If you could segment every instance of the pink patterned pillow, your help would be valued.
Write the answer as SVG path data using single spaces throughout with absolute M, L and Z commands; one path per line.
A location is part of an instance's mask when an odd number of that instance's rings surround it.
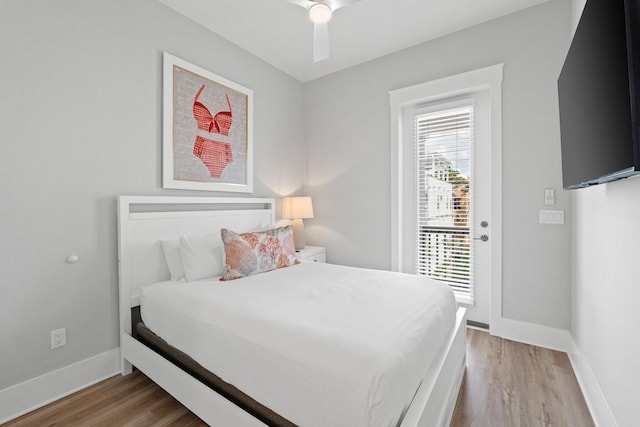
M 294 265 L 300 262 L 296 257 L 292 226 L 287 226 L 260 232 L 255 232 L 239 234 L 226 229 L 221 229 L 221 237 L 224 244 L 226 259 L 225 271 L 220 280 L 231 280 Z

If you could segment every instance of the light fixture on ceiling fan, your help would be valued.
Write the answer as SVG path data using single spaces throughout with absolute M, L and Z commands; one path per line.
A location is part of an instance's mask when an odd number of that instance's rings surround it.
M 309 17 L 314 24 L 313 49 L 313 57 L 315 63 L 329 58 L 330 48 L 329 44 L 328 23 L 332 15 L 332 9 L 327 3 L 319 2 L 312 5 L 309 9 L 308 13 Z
M 328 22 L 331 18 L 334 11 L 340 8 L 361 0 L 288 0 L 307 9 L 309 18 L 314 24 L 313 49 L 313 59 L 315 63 L 329 58 L 329 43 Z

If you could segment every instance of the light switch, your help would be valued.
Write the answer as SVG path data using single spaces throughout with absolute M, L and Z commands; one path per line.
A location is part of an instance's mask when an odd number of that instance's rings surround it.
M 539 224 L 551 224 L 560 225 L 564 224 L 564 210 L 539 210 Z

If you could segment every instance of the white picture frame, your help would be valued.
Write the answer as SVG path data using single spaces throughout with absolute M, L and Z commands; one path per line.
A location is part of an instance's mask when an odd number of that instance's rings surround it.
M 253 193 L 253 91 L 236 83 L 164 51 L 163 61 L 163 188 L 214 191 L 240 192 Z

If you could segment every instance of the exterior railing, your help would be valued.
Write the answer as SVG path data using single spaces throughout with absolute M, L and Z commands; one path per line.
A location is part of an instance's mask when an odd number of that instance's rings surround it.
M 418 234 L 418 244 L 419 252 L 417 263 L 417 274 L 425 275 L 434 279 L 446 282 L 453 287 L 462 290 L 469 290 L 472 266 L 470 260 L 470 227 L 430 226 L 422 226 Z

